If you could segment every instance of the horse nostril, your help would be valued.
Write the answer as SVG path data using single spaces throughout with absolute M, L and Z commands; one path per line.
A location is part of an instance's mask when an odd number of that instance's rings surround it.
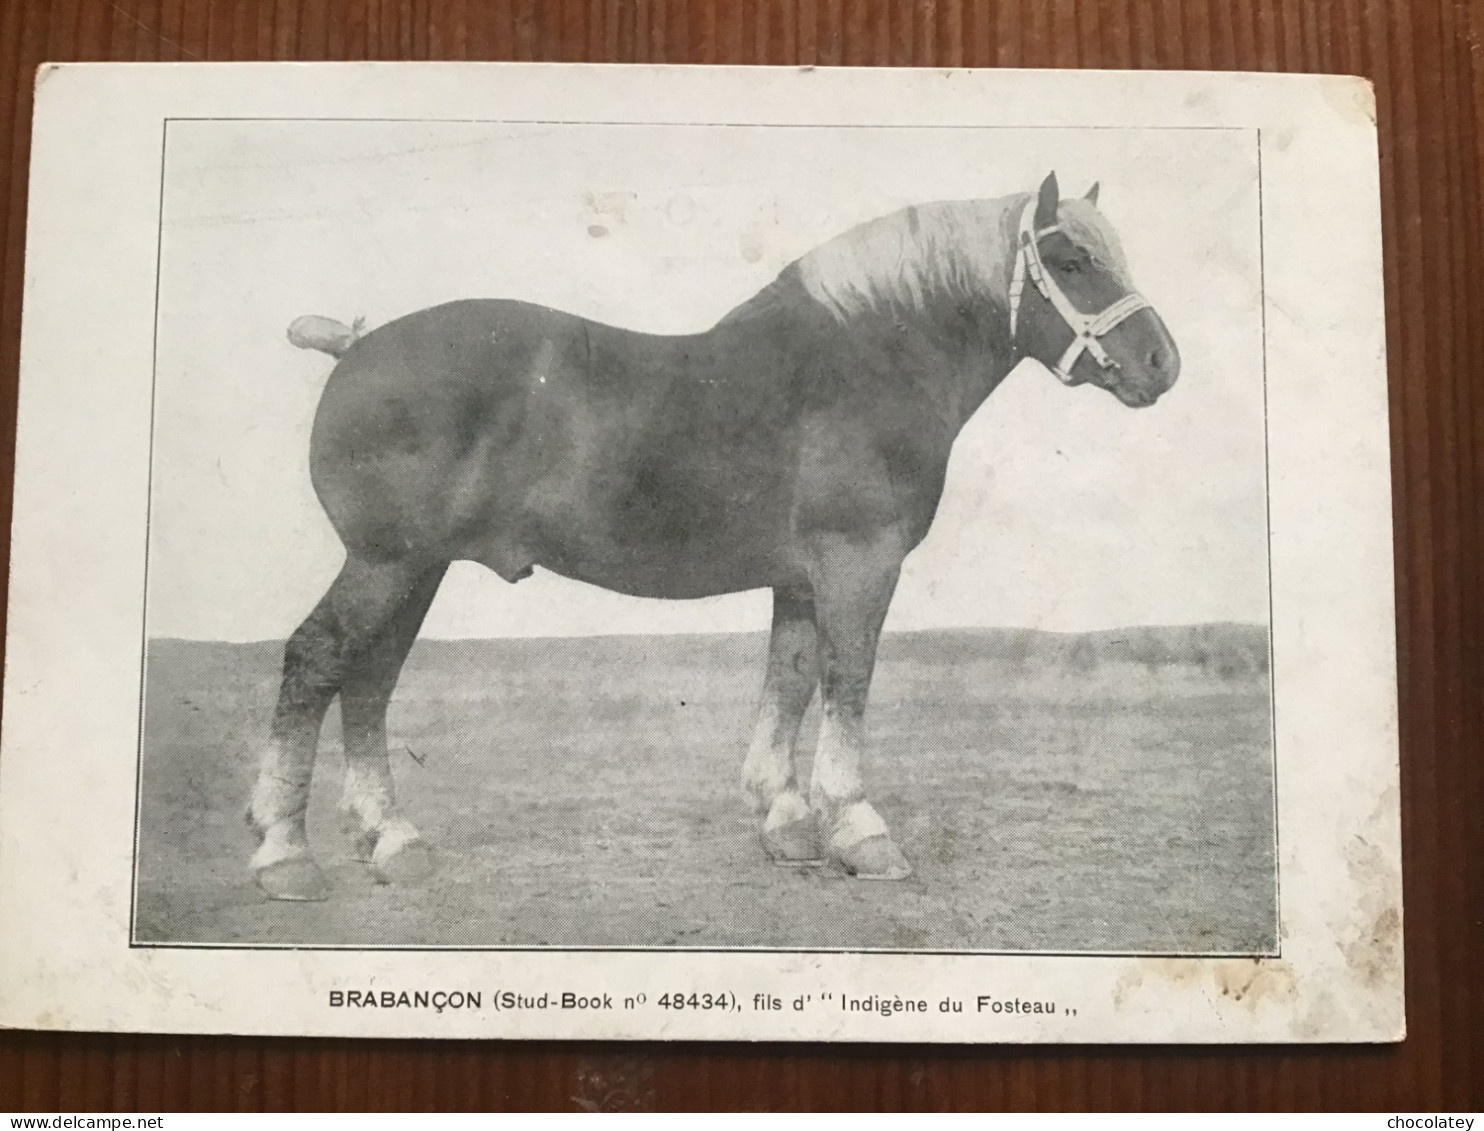
M 1166 355 L 1162 350 L 1156 347 L 1150 351 L 1148 358 L 1148 363 L 1150 368 L 1156 371 L 1161 370 L 1164 366 L 1165 359 Z

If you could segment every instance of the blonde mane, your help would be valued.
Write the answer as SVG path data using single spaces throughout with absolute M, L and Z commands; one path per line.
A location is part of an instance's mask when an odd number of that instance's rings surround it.
M 993 199 L 936 202 L 911 206 L 856 226 L 802 257 L 796 265 L 807 292 L 843 323 L 865 313 L 924 312 L 931 299 L 988 299 L 1006 307 L 1016 225 L 1028 193 Z M 1126 282 L 1123 254 L 1115 235 L 1091 203 L 1079 200 L 1062 201 L 1058 214 L 1067 235 Z

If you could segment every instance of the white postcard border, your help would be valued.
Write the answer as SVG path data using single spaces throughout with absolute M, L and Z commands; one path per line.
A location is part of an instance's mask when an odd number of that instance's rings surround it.
M 1363 81 L 1336 77 L 1147 73 L 877 71 L 425 64 L 52 66 L 39 73 L 30 198 L 0 808 L 0 1024 L 40 1028 L 367 1035 L 934 1041 L 1376 1041 L 1403 1034 L 1394 618 L 1379 206 L 1373 101 Z M 953 125 L 1255 128 L 1261 153 L 1281 925 L 1280 958 L 1238 959 L 754 952 L 210 950 L 130 946 L 144 549 L 161 156 L 166 118 L 216 116 Z M 381 1008 L 332 1006 L 333 992 L 482 994 L 482 1007 Z M 495 1009 L 502 993 L 608 998 L 612 1009 Z M 831 1004 L 842 995 L 928 1002 L 929 1012 L 843 1012 Z M 660 1008 L 662 994 L 724 996 L 730 1008 Z M 1023 1012 L 1014 1002 L 1056 1002 L 1054 1013 Z M 754 1008 L 758 994 L 780 1002 L 778 1010 Z

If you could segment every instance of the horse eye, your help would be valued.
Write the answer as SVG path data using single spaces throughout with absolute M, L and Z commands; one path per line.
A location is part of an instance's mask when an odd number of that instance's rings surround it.
M 1080 264 L 1074 260 L 1068 260 L 1061 265 L 1060 269 L 1062 273 L 1071 275 L 1080 273 L 1081 269 Z

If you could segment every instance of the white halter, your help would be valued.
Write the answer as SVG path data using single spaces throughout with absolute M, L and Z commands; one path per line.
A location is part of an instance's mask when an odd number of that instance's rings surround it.
M 1064 384 L 1073 384 L 1072 368 L 1085 350 L 1103 369 L 1116 368 L 1116 364 L 1101 345 L 1100 339 L 1138 310 L 1149 307 L 1149 302 L 1136 292 L 1131 292 L 1098 313 L 1089 315 L 1080 311 L 1060 287 L 1042 260 L 1039 249 L 1040 240 L 1063 229 L 1059 223 L 1039 230 L 1033 226 L 1037 199 L 1033 195 L 1022 210 L 1017 237 L 1017 248 L 1009 291 L 1011 340 L 1015 337 L 1021 297 L 1027 275 L 1061 316 L 1075 337 L 1052 370 Z

